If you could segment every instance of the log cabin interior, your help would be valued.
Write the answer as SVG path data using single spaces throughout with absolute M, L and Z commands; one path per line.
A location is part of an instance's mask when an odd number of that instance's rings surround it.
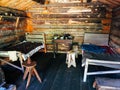
M 120 81 L 120 48 L 120 0 L 0 0 L 0 90 L 26 90 L 26 89 L 30 90 L 34 89 L 35 90 L 120 90 L 120 89 L 120 85 L 116 86 L 118 82 L 114 83 L 115 85 L 110 86 L 107 81 L 106 82 L 108 87 L 104 89 L 101 85 L 98 85 L 96 77 L 100 77 L 99 80 L 106 80 Z M 101 61 L 97 59 L 93 60 L 94 62 L 91 61 L 92 59 L 87 57 L 84 59 L 84 54 L 86 47 L 83 51 L 83 45 L 87 47 L 88 50 L 92 48 L 87 46 L 95 46 L 92 50 L 101 58 L 100 54 L 106 53 L 104 45 L 108 44 L 107 45 L 107 49 L 109 46 L 110 51 L 107 52 L 107 57 L 115 55 L 116 58 L 114 58 L 110 61 L 106 61 L 106 59 Z M 118 71 L 108 71 L 97 73 L 97 71 L 110 70 L 111 70 L 111 66 L 107 67 L 109 63 L 116 68 L 112 68 Z M 89 71 L 96 71 L 92 74 L 87 72 L 87 70 L 90 60 L 93 65 L 89 66 Z M 96 46 L 100 50 L 95 51 Z M 27 72 L 29 74 L 27 78 L 26 77 Z M 114 89 L 111 87 L 119 88 L 119 89 Z M 75 49 L 74 46 L 78 46 Z M 73 63 L 70 63 L 72 59 Z M 90 50 L 86 52 L 91 52 Z M 103 63 L 100 65 L 102 61 Z M 84 41 L 87 40 L 87 42 Z

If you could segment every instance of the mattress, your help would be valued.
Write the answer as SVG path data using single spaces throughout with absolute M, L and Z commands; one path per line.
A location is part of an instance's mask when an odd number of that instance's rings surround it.
M 14 56 L 13 59 L 16 57 L 17 60 L 17 55 L 19 52 L 22 53 L 22 56 L 25 61 L 28 57 L 30 57 L 31 56 L 38 51 L 43 48 L 44 48 L 44 44 L 35 42 L 28 42 L 24 41 L 26 42 L 22 42 L 14 46 L 8 47 L 6 48 L 2 51 L 0 51 L 0 57 L 3 57 Z M 10 55 L 11 54 L 13 55 Z
M 26 42 L 22 42 L 14 46 L 9 47 L 3 50 L 6 51 L 20 51 L 22 53 L 26 54 L 37 47 L 43 45 L 42 43 L 32 42 L 24 41 Z
M 114 68 L 119 68 L 120 70 L 120 66 L 117 64 L 104 64 L 105 61 L 116 62 L 120 62 L 120 54 L 116 53 L 115 53 L 107 46 L 99 46 L 101 47 L 95 46 L 95 49 L 93 44 L 92 46 L 90 45 L 91 46 L 86 45 L 87 47 L 87 49 L 84 45 L 84 49 L 81 50 L 83 50 L 82 57 L 82 65 L 84 65 L 86 61 L 87 58 L 93 60 L 94 60 L 92 63 L 92 61 L 88 63 L 91 63 L 93 65 L 101 65 L 99 66 L 103 65 L 101 66 L 111 67 L 112 66 Z M 97 61 L 101 61 L 101 63 L 94 62 L 96 60 Z

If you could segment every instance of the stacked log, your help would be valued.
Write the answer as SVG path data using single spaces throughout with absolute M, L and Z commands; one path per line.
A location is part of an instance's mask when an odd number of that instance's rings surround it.
M 24 37 L 25 29 L 24 31 L 25 27 L 25 17 L 23 17 L 25 14 L 25 12 L 21 11 L 8 8 L 4 7 L 0 7 L 0 10 L 4 13 L 0 13 L 0 18 L 1 16 L 0 21 L 0 40 L 1 38 L 0 43 L 0 49 L 7 46 L 18 42 L 21 41 L 21 38 Z
M 84 3 L 78 2 L 77 3 L 74 2 L 70 3 L 51 3 L 43 5 L 35 5 L 26 12 L 31 13 L 30 21 L 33 23 L 31 24 L 30 22 L 30 27 L 32 25 L 33 30 L 41 32 L 44 32 L 46 35 L 46 41 L 48 49 L 54 50 L 52 48 L 52 39 L 54 35 L 55 34 L 59 34 L 59 35 L 63 34 L 67 34 L 68 33 L 75 37 L 74 38 L 73 42 L 78 42 L 80 45 L 83 41 L 84 35 L 85 32 L 100 33 L 109 33 L 110 29 L 111 21 L 112 14 L 110 10 L 106 9 L 106 6 L 100 3 L 99 4 L 95 2 L 88 3 Z M 29 26 L 29 23 L 28 24 Z
M 110 38 L 110 42 L 109 43 L 113 48 L 114 49 L 119 53 L 120 53 L 120 8 L 117 8 L 113 10 L 113 15 L 111 27 Z

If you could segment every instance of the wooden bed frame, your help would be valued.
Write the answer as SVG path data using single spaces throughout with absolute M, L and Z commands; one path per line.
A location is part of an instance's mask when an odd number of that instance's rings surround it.
M 84 36 L 84 42 L 82 43 L 86 43 L 98 45 L 103 45 L 101 46 L 105 45 L 103 46 L 108 46 L 109 36 L 109 34 L 105 34 L 97 33 L 85 33 Z
M 35 42 L 40 43 L 38 42 L 43 43 L 44 47 L 45 48 L 39 51 L 42 51 L 46 53 L 47 52 L 46 43 L 46 38 L 45 33 L 39 32 L 34 32 L 30 33 L 32 32 L 28 32 L 24 35 L 26 35 L 26 41 L 33 42 Z
M 120 73 L 120 69 L 116 67 L 119 67 L 120 66 L 120 62 L 118 61 L 103 60 L 102 61 L 98 59 L 92 59 L 86 58 L 85 61 L 85 63 L 82 63 L 82 68 L 84 65 L 84 71 L 83 82 L 86 82 L 87 76 L 89 75 L 108 74 Z M 101 45 L 104 46 L 102 45 L 108 46 L 109 35 L 107 34 L 99 34 L 93 33 L 95 34 L 91 33 L 85 33 L 84 39 L 84 43 L 82 44 L 87 43 L 89 43 L 97 45 Z M 90 72 L 88 71 L 89 65 L 102 66 L 107 67 L 111 67 L 112 69 L 114 65 L 115 66 L 114 69 L 115 70 L 103 71 L 95 71 L 91 72 L 93 71 Z M 83 54 L 83 49 L 82 52 L 82 57 L 84 53 Z
M 17 51 L 16 55 L 17 53 L 17 58 L 18 56 L 20 61 L 21 67 L 19 67 L 9 62 L 9 59 L 7 62 L 6 60 L 1 58 L 0 61 L 1 61 L 9 65 L 22 71 L 24 71 L 23 66 L 22 67 L 23 60 L 25 60 L 29 57 L 31 56 L 38 51 L 43 52 L 47 53 L 45 52 L 47 52 L 46 45 L 45 34 L 43 33 L 26 33 L 26 41 L 31 42 L 35 42 L 44 44 L 41 46 L 39 46 L 32 50 L 26 54 L 22 54 L 22 53 Z M 9 58 L 7 57 L 9 57 L 8 52 L 9 51 L 0 51 L 2 53 L 3 52 L 4 53 L 3 56 L 0 56 L 1 57 Z M 23 41 L 22 43 L 24 43 Z M 21 44 L 20 42 L 19 44 Z

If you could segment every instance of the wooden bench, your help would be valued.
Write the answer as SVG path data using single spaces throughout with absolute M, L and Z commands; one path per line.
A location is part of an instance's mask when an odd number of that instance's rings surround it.
M 93 85 L 94 88 L 96 88 L 96 90 L 120 90 L 120 79 L 115 79 L 107 78 L 103 78 L 97 77 L 94 82 Z

